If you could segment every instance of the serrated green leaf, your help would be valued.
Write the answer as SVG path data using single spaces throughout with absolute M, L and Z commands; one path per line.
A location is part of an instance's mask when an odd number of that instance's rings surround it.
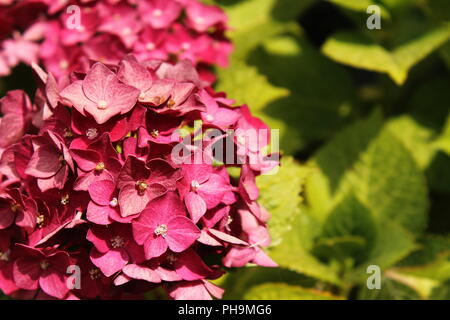
M 428 192 L 426 186 L 425 177 L 406 148 L 387 130 L 383 130 L 375 140 L 371 143 L 366 152 L 362 155 L 361 160 L 354 168 L 354 172 L 350 172 L 348 176 L 353 189 L 359 200 L 371 210 L 380 221 L 387 220 L 395 221 L 400 225 L 415 233 L 419 233 L 425 228 L 427 220 L 426 215 L 428 207 Z
M 254 287 L 245 294 L 244 299 L 249 300 L 335 300 L 339 298 L 329 293 L 317 290 L 307 289 L 297 286 L 288 285 L 283 283 L 267 283 L 262 285 Z
M 342 284 L 341 283 L 335 269 L 321 262 L 309 252 L 312 248 L 314 239 L 320 232 L 320 226 L 307 212 L 302 210 L 293 225 L 292 229 L 284 235 L 283 242 L 278 246 L 271 249 L 269 253 L 270 257 L 276 261 L 283 268 L 303 274 L 307 276 L 338 285 Z
M 281 166 L 276 174 L 272 175 L 262 175 L 257 177 L 257 184 L 260 189 L 260 197 L 259 201 L 271 214 L 271 218 L 269 221 L 269 228 L 272 239 L 272 245 L 277 245 L 281 243 L 283 234 L 292 228 L 292 223 L 299 211 L 300 204 L 302 200 L 300 194 L 303 188 L 304 180 L 308 172 L 308 169 L 299 165 L 290 157 L 284 157 L 281 161 Z
M 408 115 L 404 115 L 388 121 L 386 125 L 388 130 L 397 138 L 400 140 L 414 158 L 421 169 L 427 168 L 436 153 L 436 147 L 434 144 L 436 137 L 436 133 L 431 129 L 421 124 L 412 117 Z

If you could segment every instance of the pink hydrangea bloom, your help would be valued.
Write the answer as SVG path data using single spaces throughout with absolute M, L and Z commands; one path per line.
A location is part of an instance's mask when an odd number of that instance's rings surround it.
M 232 50 L 232 44 L 223 36 L 227 28 L 227 17 L 221 9 L 215 6 L 202 4 L 197 0 L 182 1 L 174 0 L 111 1 L 105 0 L 77 1 L 80 11 L 79 19 L 74 16 L 74 12 L 68 12 L 64 9 L 72 2 L 66 1 L 32 0 L 34 1 L 10 1 L 6 3 L 0 3 L 0 19 L 2 23 L 0 34 L 0 76 L 8 75 L 17 64 L 22 62 L 28 64 L 40 62 L 58 79 L 69 76 L 72 71 L 86 72 L 90 69 L 89 60 L 98 61 L 108 64 L 116 64 L 129 53 L 133 53 L 139 60 L 156 59 L 168 61 L 188 59 L 199 68 L 203 69 L 205 79 L 213 79 L 212 74 L 206 67 L 215 65 L 226 66 Z
M 9 132 L 0 138 L 0 290 L 11 296 L 24 299 L 111 299 L 142 298 L 145 293 L 158 287 L 164 288 L 168 296 L 175 299 L 210 299 L 223 297 L 223 290 L 210 282 L 226 273 L 227 268 L 241 267 L 249 263 L 273 268 L 276 264 L 263 250 L 271 243 L 266 223 L 270 215 L 258 203 L 259 191 L 255 180 L 265 166 L 260 163 L 212 163 L 211 147 L 222 138 L 232 144 L 228 150 L 235 160 L 238 155 L 250 160 L 260 155 L 262 143 L 255 145 L 240 144 L 240 139 L 226 132 L 231 129 L 241 132 L 246 139 L 246 129 L 268 128 L 258 119 L 253 117 L 246 106 L 233 106 L 233 101 L 216 92 L 201 79 L 198 71 L 189 60 L 173 64 L 161 61 L 140 62 L 134 56 L 128 55 L 116 64 L 95 63 L 85 72 L 73 72 L 70 77 L 58 78 L 34 65 L 39 83 L 34 104 L 20 91 L 11 91 L 0 101 L 3 117 L 0 122 L 0 129 Z M 179 162 L 172 152 L 184 141 L 193 141 L 211 129 L 219 130 L 219 137 L 198 147 L 193 143 L 183 146 L 192 151 Z M 69 286 L 67 267 L 77 265 L 81 271 L 81 287 Z M 228 166 L 241 170 L 239 179 L 229 177 Z M 203 121 L 203 126 L 183 133 L 182 129 L 193 126 L 199 120 Z M 157 22 L 162 24 L 173 19 L 163 15 Z M 197 156 L 204 160 L 200 163 L 188 163 Z M 190 1 L 178 2 L 181 8 Z M 202 14 L 201 8 L 192 17 Z M 160 6 L 164 7 L 156 0 L 153 5 Z

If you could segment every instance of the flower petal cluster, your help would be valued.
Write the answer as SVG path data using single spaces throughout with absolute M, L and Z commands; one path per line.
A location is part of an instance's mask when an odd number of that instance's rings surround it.
M 17 1 L 0 1 L 0 20 L 2 24 L 0 32 L 0 76 L 8 75 L 17 64 L 42 63 L 49 72 L 57 79 L 65 78 L 72 72 L 87 72 L 90 68 L 90 61 L 101 61 L 106 64 L 117 64 L 126 54 L 133 53 L 139 61 L 154 59 L 166 61 L 173 61 L 189 60 L 196 65 L 204 80 L 211 82 L 215 79 L 209 67 L 214 65 L 223 66 L 228 65 L 228 58 L 233 48 L 224 34 L 227 29 L 227 17 L 221 9 L 215 6 L 206 5 L 197 0 L 126 0 L 120 1 L 102 0 L 64 1 L 42 0 L 25 0 Z M 87 102 L 100 97 L 87 94 Z M 113 86 L 115 82 L 111 79 L 112 83 L 106 85 Z M 88 108 L 93 106 L 88 102 Z
M 0 102 L 3 115 L 0 121 L 0 131 L 8 133 L 0 135 L 0 289 L 8 295 L 19 298 L 56 299 L 111 299 L 138 298 L 149 291 L 162 286 L 173 299 L 205 299 L 220 298 L 224 291 L 210 282 L 226 273 L 229 268 L 242 267 L 249 263 L 270 267 L 277 266 L 262 249 L 270 244 L 267 222 L 270 216 L 258 202 L 258 189 L 254 180 L 267 169 L 260 160 L 253 165 L 249 161 L 263 155 L 262 149 L 267 143 L 252 145 L 257 139 L 247 139 L 251 145 L 242 146 L 242 139 L 228 135 L 231 131 L 242 132 L 267 128 L 260 120 L 252 116 L 247 106 L 236 106 L 222 93 L 217 93 L 202 80 L 192 62 L 185 60 L 175 64 L 152 60 L 140 63 L 133 55 L 128 55 L 115 66 L 96 62 L 84 73 L 73 73 L 68 82 L 57 82 L 53 74 L 33 65 L 40 82 L 33 104 L 23 91 L 10 91 Z M 153 1 L 145 4 L 157 6 L 146 10 L 161 10 L 161 16 L 149 19 L 154 27 L 168 26 L 177 15 L 165 13 L 166 6 L 182 6 L 179 2 Z M 221 21 L 219 11 L 202 20 L 202 8 L 191 7 L 188 17 L 191 28 L 201 31 L 207 26 Z M 240 160 L 231 163 L 219 162 L 211 147 L 220 142 L 231 144 L 224 155 Z M 192 152 L 178 161 L 173 152 L 180 144 Z M 210 128 L 220 133 L 213 139 L 206 139 Z M 186 140 L 194 141 L 205 140 L 204 145 L 186 144 Z M 195 126 L 196 121 L 202 121 L 200 128 Z M 200 162 L 188 161 L 200 157 Z

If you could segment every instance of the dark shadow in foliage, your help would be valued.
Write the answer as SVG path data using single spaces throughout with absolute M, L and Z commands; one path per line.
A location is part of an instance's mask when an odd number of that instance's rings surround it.
M 409 103 L 411 108 L 412 115 L 420 124 L 432 129 L 436 130 L 436 132 L 441 132 L 445 124 L 448 114 L 449 116 L 450 86 L 450 77 L 447 70 L 445 75 L 429 79 L 420 87 L 413 94 Z
M 284 22 L 291 20 L 297 20 L 299 13 L 302 12 L 312 4 L 316 0 L 294 0 L 296 1 L 288 0 L 277 0 L 274 7 L 272 11 L 272 16 L 277 20 Z
M 24 90 L 28 95 L 33 102 L 34 95 L 36 90 L 35 77 L 32 70 L 28 65 L 20 64 L 12 70 L 12 74 L 8 76 L 1 79 L 3 83 L 4 87 L 2 88 L 4 91 L 1 96 L 5 95 L 7 91 L 19 89 Z
M 326 39 L 337 31 L 344 30 L 355 30 L 357 26 L 344 14 L 341 11 L 338 7 L 331 3 L 324 1 L 319 1 L 303 13 L 299 19 L 300 24 L 303 28 L 307 37 L 315 46 L 319 47 L 324 43 Z M 274 10 L 274 16 L 276 16 L 276 10 Z
M 228 6 L 233 5 L 244 1 L 242 0 L 215 0 L 214 2 L 222 6 Z

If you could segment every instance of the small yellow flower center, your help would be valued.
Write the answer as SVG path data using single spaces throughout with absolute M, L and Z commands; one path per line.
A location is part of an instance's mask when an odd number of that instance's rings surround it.
M 44 223 L 45 219 L 44 215 L 38 215 L 36 219 L 36 223 L 38 227 L 38 228 L 42 228 Z
M 121 236 L 116 236 L 110 240 L 111 246 L 114 248 L 121 248 L 125 245 L 125 241 L 124 238 L 120 237 Z
M 91 140 L 95 139 L 98 135 L 98 130 L 95 128 L 88 128 L 90 129 L 86 130 L 86 135 L 89 140 Z
M 11 205 L 11 210 L 12 212 L 16 212 L 20 210 L 21 209 L 21 205 L 17 203 L 15 203 Z
M 140 194 L 146 193 L 145 192 L 148 188 L 148 184 L 144 181 L 138 181 L 136 184 L 136 186 Z
M 69 128 L 64 128 L 64 132 L 63 137 L 66 138 L 70 138 L 74 136 L 72 132 Z
M 150 134 L 153 138 L 157 138 L 159 135 L 159 131 L 155 129 L 153 129 L 150 133 Z
M 100 100 L 97 105 L 97 108 L 101 110 L 103 110 L 107 108 L 108 106 L 108 102 L 104 100 Z
M 61 204 L 63 205 L 67 205 L 69 204 L 70 198 L 69 194 L 64 194 L 66 195 L 62 196 L 61 200 Z
M 140 101 L 144 100 L 146 96 L 146 93 L 143 91 L 142 91 L 139 96 L 138 99 Z
M 50 264 L 48 261 L 45 260 L 41 262 L 40 265 L 41 269 L 43 270 L 47 270 L 49 268 Z
M 191 190 L 195 192 L 196 191 L 199 189 L 200 185 L 198 181 L 194 180 L 192 181 L 191 182 Z
M 118 199 L 114 197 L 110 202 L 109 205 L 114 208 L 115 207 L 118 205 Z
M 156 236 L 163 236 L 161 237 L 166 238 L 168 229 L 167 226 L 168 225 L 162 224 L 156 227 L 154 231 L 154 232 Z
M 163 100 L 164 99 L 158 96 L 157 96 L 153 98 L 153 104 L 158 105 L 160 105 L 162 102 Z
M 174 254 L 170 253 L 166 256 L 168 257 L 166 258 L 169 263 L 174 263 L 178 259 Z
M 5 252 L 0 252 L 0 261 L 9 261 L 9 256 L 10 252 L 9 250 Z
M 92 280 L 95 280 L 100 278 L 101 277 L 100 270 L 96 268 L 94 268 L 89 270 L 89 275 Z
M 175 105 L 175 101 L 172 99 L 170 99 L 167 103 L 167 107 L 170 108 L 171 108 Z
M 100 172 L 104 170 L 105 169 L 105 165 L 104 162 L 100 162 L 96 165 L 95 170 L 99 172 Z

